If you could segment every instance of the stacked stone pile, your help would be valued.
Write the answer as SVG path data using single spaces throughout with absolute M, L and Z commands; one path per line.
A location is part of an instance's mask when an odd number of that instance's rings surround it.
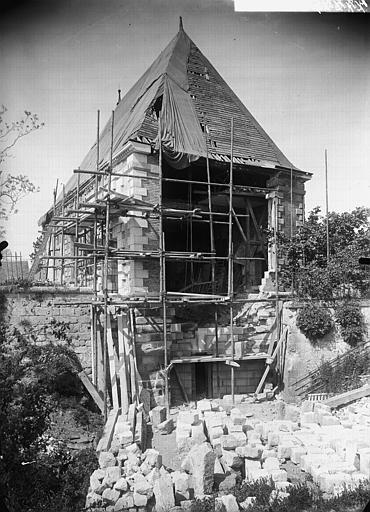
M 204 498 L 217 488 L 216 509 L 225 512 L 237 512 L 246 508 L 254 501 L 252 496 L 239 505 L 232 493 L 238 477 L 252 482 L 262 478 L 272 479 L 275 485 L 274 493 L 281 497 L 289 496 L 290 483 L 287 461 L 297 465 L 302 471 L 311 475 L 314 481 L 327 496 L 340 494 L 345 488 L 356 488 L 361 481 L 370 480 L 370 399 L 364 399 L 334 414 L 325 403 L 305 401 L 301 406 L 286 405 L 284 420 L 261 421 L 233 408 L 228 414 L 216 401 L 204 400 L 198 402 L 197 409 L 181 410 L 177 418 L 176 439 L 178 449 L 184 456 L 180 471 L 167 470 L 163 465 L 159 451 L 148 449 L 143 454 L 138 445 L 132 442 L 133 436 L 128 423 L 122 420 L 116 429 L 111 451 L 100 453 L 99 467 L 91 476 L 86 507 L 111 512 L 153 510 L 160 512 L 167 510 L 188 510 L 195 498 Z M 165 413 L 159 408 L 152 412 L 152 422 L 158 426 L 166 424 Z
M 147 510 L 148 501 L 155 501 L 158 512 L 166 510 L 175 505 L 172 479 L 170 473 L 162 466 L 161 457 L 158 451 L 148 448 L 143 454 L 137 444 L 133 443 L 123 448 L 108 452 L 101 452 L 99 456 L 99 468 L 94 471 L 90 478 L 90 486 L 86 501 L 86 508 L 90 509 L 117 512 L 127 510 L 136 510 L 143 512 Z
M 329 407 L 319 402 L 304 402 L 300 408 L 290 405 L 286 406 L 285 419 L 263 422 L 243 414 L 237 408 L 231 409 L 229 416 L 215 401 L 203 400 L 198 403 L 197 409 L 181 413 L 178 418 L 176 437 L 179 451 L 185 450 L 195 446 L 206 437 L 216 454 L 214 474 L 216 481 L 220 483 L 220 489 L 232 488 L 237 474 L 248 480 L 256 480 L 260 478 L 272 478 L 277 489 L 284 493 L 288 491 L 290 484 L 285 464 L 288 460 L 300 466 L 301 470 L 312 475 L 314 482 L 327 494 L 339 494 L 345 487 L 355 487 L 363 480 L 370 479 L 370 401 L 363 400 L 340 413 L 332 413 Z

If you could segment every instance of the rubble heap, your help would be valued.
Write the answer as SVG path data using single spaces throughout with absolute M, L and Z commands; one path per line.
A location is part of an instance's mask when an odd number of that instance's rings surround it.
M 180 411 L 177 418 L 176 441 L 178 450 L 184 455 L 180 471 L 167 470 L 162 464 L 162 457 L 158 451 L 151 449 L 142 452 L 121 423 L 119 436 L 116 431 L 110 451 L 100 452 L 99 467 L 92 475 L 85 507 L 113 512 L 136 509 L 141 512 L 154 509 L 158 512 L 170 510 L 188 510 L 195 498 L 203 498 L 218 489 L 217 508 L 227 512 L 236 512 L 249 506 L 253 501 L 253 496 L 238 504 L 232 492 L 238 477 L 252 482 L 262 478 L 273 479 L 276 494 L 283 498 L 289 495 L 290 482 L 287 461 L 296 465 L 304 472 L 311 475 L 314 482 L 328 496 L 340 494 L 346 488 L 357 488 L 360 482 L 370 479 L 370 399 L 367 398 L 338 412 L 331 413 L 330 407 L 320 402 L 306 401 L 300 406 L 286 405 L 284 419 L 261 421 L 241 412 L 238 408 L 233 408 L 227 413 L 217 401 L 201 400 L 195 408 Z M 152 420 L 163 434 L 171 432 L 173 420 L 166 420 L 163 412 L 156 408 L 152 415 Z M 166 429 L 161 426 L 171 421 L 171 428 Z

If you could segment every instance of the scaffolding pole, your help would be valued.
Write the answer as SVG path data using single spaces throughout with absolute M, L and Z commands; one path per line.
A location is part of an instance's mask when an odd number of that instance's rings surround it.
M 110 173 L 108 171 L 108 191 L 106 199 L 106 211 L 105 234 L 104 270 L 103 275 L 104 310 L 104 328 L 103 351 L 103 363 L 104 385 L 103 393 L 104 397 L 104 419 L 107 420 L 107 357 L 108 317 L 108 274 L 110 231 L 110 199 L 111 177 Z M 110 166 L 109 170 L 112 170 L 113 158 L 113 146 L 114 124 L 114 111 L 112 111 L 111 124 L 111 133 L 110 156 Z
M 329 215 L 328 194 L 328 166 L 327 149 L 325 149 L 325 198 L 326 220 L 326 246 L 327 260 L 327 264 L 329 263 L 330 257 L 330 250 L 329 229 Z
M 230 152 L 231 156 L 230 161 L 229 192 L 229 218 L 228 241 L 228 294 L 230 301 L 230 325 L 232 361 L 234 360 L 234 351 L 235 353 L 233 330 L 233 245 L 232 236 L 233 204 L 233 149 L 234 127 L 234 119 L 232 116 L 231 121 L 231 133 L 230 144 L 231 142 Z M 231 364 L 231 393 L 233 406 L 235 403 L 235 381 L 234 366 Z
M 98 350 L 97 343 L 98 345 L 97 330 L 97 313 L 96 308 L 92 307 L 92 326 L 93 356 L 93 381 L 96 386 L 98 382 Z M 94 301 L 97 302 L 97 263 L 98 259 L 96 254 L 98 230 L 97 213 L 96 209 L 94 209 L 94 219 L 93 244 L 94 248 L 93 271 L 93 287 Z M 96 151 L 97 155 L 96 162 L 96 171 L 99 172 L 100 144 L 100 110 L 97 110 L 97 136 Z M 95 188 L 94 193 L 95 201 L 98 201 L 98 174 L 95 177 Z
M 166 302 L 166 286 L 165 263 L 166 263 L 165 256 L 165 240 L 163 226 L 163 172 L 162 149 L 161 126 L 161 118 L 159 114 L 158 121 L 158 131 L 159 153 L 159 203 L 158 207 L 159 213 L 159 241 L 160 263 L 160 293 L 162 308 L 164 353 L 164 366 L 165 402 L 167 413 L 167 417 L 169 417 L 170 408 L 169 403 L 169 392 L 168 369 L 167 317 Z
M 64 222 L 62 225 L 61 240 L 60 250 L 60 254 L 63 258 L 64 254 Z M 63 285 L 64 283 L 64 259 L 61 259 L 60 284 Z M 66 215 L 65 214 L 65 186 L 63 183 L 62 210 L 62 216 Z
M 74 255 L 77 256 L 75 263 L 74 272 L 75 273 L 74 277 L 74 281 L 76 288 L 78 284 L 78 262 L 79 250 L 77 246 L 76 247 L 76 243 L 78 243 L 79 228 L 79 213 L 76 214 L 75 227 L 75 234 L 74 251 Z M 76 208 L 78 211 L 79 207 L 79 203 L 80 185 L 80 175 L 78 175 L 77 178 L 76 199 Z
M 54 187 L 53 196 L 53 216 L 57 215 L 56 214 L 56 202 L 58 186 L 58 182 L 59 180 L 57 178 L 55 189 Z M 56 239 L 55 230 L 53 227 L 52 236 L 52 256 L 55 257 L 56 253 Z M 55 260 L 53 262 L 53 282 L 57 281 L 56 280 L 56 277 Z

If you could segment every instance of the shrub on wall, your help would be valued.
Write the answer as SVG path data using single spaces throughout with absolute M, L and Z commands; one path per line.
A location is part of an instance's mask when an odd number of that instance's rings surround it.
M 298 327 L 301 331 L 312 343 L 322 338 L 332 330 L 333 326 L 332 318 L 330 313 L 326 308 L 321 305 L 313 303 L 306 303 L 299 311 L 296 322 Z
M 340 328 L 340 332 L 344 341 L 350 345 L 355 346 L 363 341 L 365 330 L 363 316 L 359 305 L 356 303 L 345 302 L 335 307 L 335 313 L 336 321 Z

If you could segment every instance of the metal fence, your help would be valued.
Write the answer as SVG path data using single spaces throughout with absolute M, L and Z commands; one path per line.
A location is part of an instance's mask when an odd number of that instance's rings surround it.
M 8 253 L 3 254 L 3 258 L 1 262 L 0 271 L 0 284 L 9 284 L 21 281 L 27 279 L 29 274 L 29 267 L 28 260 L 23 257 L 21 253 L 14 252 L 13 254 L 10 252 L 6 252 Z

